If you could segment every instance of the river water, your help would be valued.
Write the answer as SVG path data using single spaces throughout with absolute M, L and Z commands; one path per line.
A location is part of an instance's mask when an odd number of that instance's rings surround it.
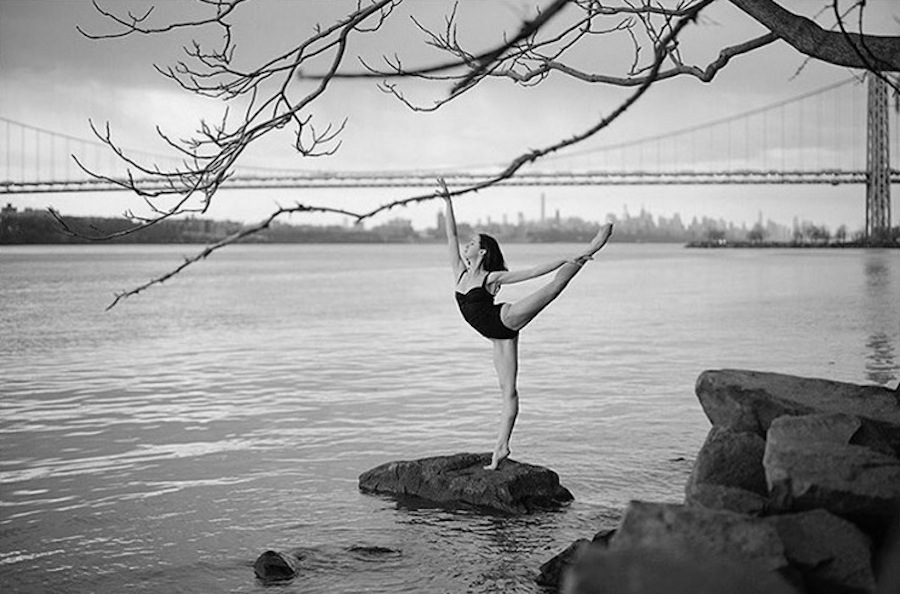
M 297 549 L 303 556 L 301 575 L 278 592 L 541 592 L 533 580 L 538 567 L 573 540 L 615 525 L 629 499 L 679 502 L 692 461 L 709 427 L 692 389 L 702 370 L 728 366 L 895 386 L 900 376 L 900 252 L 879 250 L 690 250 L 676 245 L 629 245 L 612 243 L 576 277 L 565 293 L 521 334 L 520 418 L 512 441 L 513 458 L 554 468 L 577 500 L 560 512 L 512 518 L 405 505 L 357 492 L 358 474 L 385 461 L 491 449 L 500 402 L 487 342 L 464 324 L 456 308 L 443 245 L 309 245 L 229 247 L 172 280 L 104 312 L 113 295 L 176 266 L 193 246 L 5 246 L 0 253 L 0 582 L 4 592 L 255 592 L 265 587 L 254 579 L 252 561 L 266 549 Z M 507 258 L 513 268 L 575 253 L 575 245 L 507 245 Z M 511 301 L 540 286 L 534 281 L 504 288 L 500 298 Z

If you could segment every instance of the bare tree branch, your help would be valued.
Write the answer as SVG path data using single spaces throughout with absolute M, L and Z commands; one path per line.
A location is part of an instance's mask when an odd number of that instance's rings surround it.
M 450 192 L 451 196 L 463 195 L 493 186 L 513 176 L 521 167 L 542 157 L 587 139 L 606 127 L 629 109 L 649 88 L 655 81 L 661 65 L 668 54 L 671 44 L 675 42 L 682 29 L 689 23 L 693 22 L 699 11 L 715 0 L 704 0 L 695 6 L 691 13 L 674 24 L 668 34 L 661 39 L 655 50 L 654 66 L 645 78 L 644 83 L 609 115 L 593 126 L 581 133 L 544 148 L 530 151 L 517 157 L 502 171 L 484 182 Z M 289 208 L 280 208 L 258 225 L 246 228 L 206 248 L 174 269 L 135 288 L 118 294 L 107 309 L 114 307 L 120 300 L 139 293 L 153 285 L 160 284 L 173 277 L 192 264 L 204 259 L 213 252 L 266 228 L 278 217 L 286 213 L 301 212 L 325 212 L 338 213 L 350 216 L 361 222 L 382 212 L 398 207 L 434 199 L 438 196 L 433 193 L 416 196 L 387 203 L 365 213 L 356 213 L 339 209 L 299 205 Z
M 110 310 L 121 300 L 131 296 L 136 295 L 154 285 L 161 284 L 178 274 L 191 265 L 204 259 L 214 252 L 224 247 L 238 242 L 242 239 L 259 232 L 269 227 L 273 221 L 284 214 L 317 212 L 342 214 L 356 217 L 356 214 L 345 210 L 323 207 L 306 206 L 298 203 L 296 206 L 278 209 L 257 225 L 246 227 L 216 243 L 208 245 L 200 252 L 190 257 L 186 257 L 179 266 L 162 275 L 153 278 L 140 286 L 116 294 L 114 300 L 107 306 L 106 311 Z M 51 212 L 60 220 L 56 213 L 51 208 Z
M 684 27 L 695 20 L 700 11 L 715 0 L 703 0 L 693 6 L 687 14 L 677 22 L 655 48 L 653 66 L 638 88 L 609 115 L 583 132 L 541 149 L 532 150 L 517 157 L 502 171 L 484 182 L 451 192 L 450 196 L 458 196 L 478 191 L 495 185 L 512 177 L 523 166 L 545 156 L 583 141 L 605 128 L 631 107 L 650 87 L 657 79 L 662 63 L 667 59 L 671 44 L 676 42 L 678 36 Z M 420 202 L 435 198 L 434 194 L 424 194 L 387 203 L 358 217 L 359 222 L 372 217 L 379 213 L 397 207 Z
M 425 37 L 424 43 L 450 57 L 441 63 L 411 68 L 399 56 L 385 57 L 379 69 L 356 55 L 363 72 L 349 72 L 345 64 L 351 37 L 380 30 L 402 0 L 358 0 L 354 10 L 326 26 L 316 24 L 312 33 L 287 49 L 248 69 L 234 65 L 236 51 L 230 18 L 243 0 L 195 0 L 213 13 L 209 17 L 160 25 L 151 24 L 154 7 L 141 14 L 116 15 L 93 0 L 98 13 L 114 25 L 115 31 L 107 34 L 83 34 L 93 39 L 112 39 L 210 27 L 222 32 L 220 49 L 207 50 L 195 40 L 184 47 L 184 59 L 168 67 L 154 66 L 159 73 L 193 94 L 222 100 L 226 105 L 221 121 L 211 123 L 201 120 L 193 135 L 179 140 L 156 128 L 160 138 L 179 155 L 182 164 L 169 170 L 139 162 L 113 141 L 108 124 L 104 132 L 90 127 L 126 168 L 120 177 L 93 172 L 75 157 L 76 164 L 92 176 L 132 191 L 143 200 L 150 214 L 143 216 L 125 213 L 134 225 L 126 230 L 86 237 L 95 241 L 123 236 L 184 213 L 204 213 L 247 149 L 269 134 L 285 129 L 293 134 L 293 146 L 301 157 L 315 158 L 336 153 L 347 122 L 320 122 L 311 110 L 335 79 L 379 78 L 380 88 L 416 111 L 432 111 L 492 79 L 508 79 L 521 86 L 534 86 L 556 72 L 585 82 L 632 88 L 631 94 L 602 119 L 571 137 L 522 153 L 489 178 L 452 191 L 455 196 L 473 193 L 512 178 L 522 167 L 594 136 L 627 111 L 654 83 L 679 76 L 690 76 L 708 83 L 733 60 L 782 38 L 806 56 L 836 64 L 867 68 L 877 72 L 897 71 L 900 64 L 900 38 L 867 35 L 862 32 L 862 1 L 859 5 L 859 34 L 845 30 L 844 17 L 838 14 L 839 31 L 827 32 L 812 21 L 784 10 L 776 0 L 729 0 L 770 32 L 721 49 L 716 59 L 704 66 L 691 64 L 679 44 L 679 35 L 713 0 L 672 0 L 668 7 L 659 0 L 622 0 L 615 7 L 599 0 L 548 0 L 532 19 L 518 23 L 512 32 L 484 51 L 463 48 L 458 35 L 459 15 L 456 4 L 439 29 L 432 30 L 412 15 L 412 22 Z M 316 212 L 342 214 L 360 222 L 394 208 L 433 199 L 435 194 L 423 194 L 387 202 L 367 212 L 355 212 L 323 206 L 303 205 L 277 209 L 265 220 L 210 245 L 169 272 L 134 289 L 117 294 L 111 308 L 121 300 L 167 280 L 217 250 L 264 230 L 281 214 Z M 595 65 L 574 50 L 605 37 L 627 43 L 621 72 L 590 72 Z M 428 106 L 415 105 L 394 81 L 399 78 L 449 83 L 450 90 Z M 66 232 L 82 236 L 51 208 L 51 212 Z M 239 105 L 232 117 L 228 105 Z
M 91 124 L 95 134 L 127 167 L 126 176 L 119 178 L 100 174 L 91 170 L 76 158 L 76 163 L 91 176 L 130 190 L 145 200 L 154 216 L 142 219 L 133 227 L 121 232 L 100 236 L 87 236 L 91 241 L 110 239 L 138 231 L 165 219 L 188 212 L 206 212 L 214 195 L 227 179 L 244 150 L 263 136 L 290 123 L 295 125 L 295 147 L 305 158 L 333 154 L 341 144 L 338 138 L 346 123 L 336 126 L 329 124 L 317 130 L 309 116 L 300 117 L 300 113 L 320 97 L 344 61 L 349 35 L 354 32 L 377 30 L 399 0 L 377 0 L 365 4 L 360 3 L 355 11 L 327 27 L 317 27 L 316 32 L 292 49 L 268 61 L 253 71 L 241 73 L 226 66 L 231 54 L 204 54 L 196 43 L 188 52 L 205 70 L 196 70 L 183 63 L 163 73 L 190 91 L 227 100 L 249 94 L 250 100 L 243 118 L 230 128 L 227 108 L 220 124 L 212 126 L 203 121 L 193 137 L 176 142 L 158 129 L 160 138 L 184 156 L 183 166 L 169 171 L 141 165 L 128 157 L 113 141 L 108 127 L 103 135 Z M 152 9 L 140 16 L 118 17 L 96 5 L 99 12 L 132 33 L 161 33 L 180 27 L 200 27 L 213 24 L 230 27 L 224 20 L 238 4 L 247 0 L 199 0 L 216 8 L 216 17 L 154 28 L 141 26 Z M 321 57 L 329 59 L 328 70 L 315 87 L 294 100 L 288 89 L 303 63 Z M 174 206 L 160 207 L 154 200 L 175 197 Z M 271 82 L 275 84 L 274 90 L 261 91 L 262 85 Z M 152 189 L 146 189 L 141 183 L 146 180 L 153 181 Z M 128 33 L 116 33 L 99 38 L 118 37 Z M 194 198 L 199 195 L 198 207 L 190 206 Z M 135 178 L 134 171 L 143 178 Z

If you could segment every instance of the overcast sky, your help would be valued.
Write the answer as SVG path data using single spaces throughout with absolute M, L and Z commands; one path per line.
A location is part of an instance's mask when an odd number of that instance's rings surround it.
M 94 32 L 113 31 L 87 0 L 0 0 L 0 117 L 82 138 L 91 138 L 87 121 L 108 122 L 122 146 L 159 153 L 166 150 L 153 131 L 157 124 L 174 137 L 187 137 L 201 118 L 216 118 L 223 104 L 193 97 L 153 71 L 153 64 L 172 64 L 189 38 L 184 34 L 92 41 L 78 34 L 75 25 Z M 507 162 L 526 149 L 543 146 L 587 128 L 615 107 L 624 94 L 622 89 L 577 83 L 555 75 L 536 88 L 522 89 L 505 80 L 493 81 L 432 114 L 416 114 L 378 89 L 374 80 L 335 83 L 310 112 L 320 127 L 349 118 L 340 150 L 332 157 L 305 163 L 289 150 L 290 134 L 271 139 L 246 156 L 246 165 L 345 170 L 397 170 L 469 167 Z M 794 216 L 835 228 L 843 223 L 854 229 L 864 225 L 864 188 L 860 186 L 749 186 L 651 187 L 498 188 L 460 199 L 457 212 L 462 220 L 514 218 L 518 212 L 537 219 L 541 193 L 545 194 L 549 210 L 598 221 L 609 212 L 648 210 L 656 215 L 713 216 L 751 225 L 760 214 L 788 225 Z M 687 78 L 659 83 L 628 113 L 585 146 L 596 147 L 673 130 L 772 104 L 850 77 L 853 71 L 811 61 L 797 74 L 805 60 L 784 43 L 777 42 L 733 62 L 709 84 Z M 246 65 L 309 33 L 316 22 L 330 23 L 349 2 L 258 0 L 236 11 L 234 32 L 239 62 Z M 257 191 L 221 191 L 209 216 L 252 221 L 264 217 L 277 203 L 335 204 L 363 211 L 382 201 L 415 193 L 402 190 Z M 397 53 L 406 64 L 438 62 L 443 56 L 423 47 L 423 35 L 408 18 L 412 14 L 425 24 L 439 27 L 452 3 L 420 0 L 406 3 L 380 31 L 359 39 L 350 49 L 372 60 Z M 685 59 L 705 66 L 723 46 L 744 41 L 762 33 L 760 26 L 724 1 L 717 2 L 681 37 Z M 459 8 L 461 40 L 476 51 L 490 46 L 515 27 L 535 3 L 515 0 L 462 1 Z M 15 206 L 43 208 L 49 203 L 68 214 L 116 215 L 141 203 L 126 193 L 6 196 Z M 632 62 L 625 46 L 605 42 L 580 56 L 599 70 L 618 73 Z M 900 30 L 900 3 L 890 0 L 869 0 L 870 33 L 895 34 Z M 438 205 L 431 203 L 385 214 L 380 221 L 399 216 L 412 219 L 418 228 L 433 224 Z M 404 93 L 425 105 L 447 93 L 446 85 L 403 82 Z M 158 1 L 154 16 L 160 23 L 190 13 L 194 2 Z M 784 5 L 814 17 L 826 3 L 820 0 L 794 0 Z M 803 142 L 847 146 L 852 138 L 821 132 Z M 105 2 L 106 6 L 143 12 L 151 2 Z M 820 130 L 834 128 L 835 116 L 820 115 Z M 892 216 L 900 218 L 895 186 Z M 818 20 L 828 27 L 834 21 L 825 12 Z M 864 154 L 863 137 L 857 150 Z

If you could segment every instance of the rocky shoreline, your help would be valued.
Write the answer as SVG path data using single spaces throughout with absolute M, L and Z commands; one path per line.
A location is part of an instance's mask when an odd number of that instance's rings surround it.
M 696 393 L 712 427 L 694 463 L 682 505 L 632 501 L 617 529 L 577 541 L 541 567 L 538 582 L 553 591 L 577 594 L 592 592 L 699 594 L 719 592 L 824 594 L 900 592 L 900 524 L 900 392 L 886 388 L 744 370 L 705 371 L 697 380 Z
M 894 594 L 900 591 L 900 390 L 748 370 L 703 371 L 696 383 L 696 394 L 712 426 L 695 460 L 682 504 L 631 501 L 618 528 L 580 539 L 540 567 L 537 581 L 548 593 L 689 594 L 735 593 L 760 594 Z M 462 506 L 509 514 L 531 513 L 566 505 L 573 497 L 552 470 L 507 459 L 498 471 L 484 471 L 490 454 L 460 454 L 383 464 L 360 475 L 359 490 L 402 498 L 418 498 L 443 506 Z M 267 551 L 255 561 L 256 575 L 266 581 L 292 578 L 300 568 L 293 554 Z

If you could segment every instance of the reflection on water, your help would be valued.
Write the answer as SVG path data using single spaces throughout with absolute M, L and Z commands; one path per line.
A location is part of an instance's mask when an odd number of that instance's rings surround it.
M 511 518 L 419 507 L 358 493 L 357 475 L 388 460 L 490 449 L 500 401 L 488 343 L 466 326 L 456 310 L 443 246 L 235 246 L 169 284 L 104 314 L 110 294 L 166 271 L 187 248 L 168 246 L 5 247 L 0 263 L 0 563 L 4 592 L 258 592 L 251 563 L 264 549 L 302 549 L 302 574 L 278 592 L 541 592 L 532 579 L 541 564 L 574 541 L 615 525 L 629 499 L 681 502 L 692 461 L 709 428 L 692 390 L 697 376 L 705 368 L 739 367 L 880 384 L 896 381 L 900 314 L 892 299 L 900 280 L 897 252 L 768 250 L 686 250 L 679 246 L 612 245 L 522 334 L 520 384 L 521 412 L 513 442 L 513 458 L 552 467 L 577 499 L 564 511 Z M 511 245 L 506 254 L 513 268 L 573 254 L 573 245 Z M 515 300 L 539 286 L 536 281 L 502 289 L 501 300 Z
M 866 359 L 867 378 L 877 384 L 886 385 L 897 380 L 900 369 L 895 356 L 894 343 L 900 334 L 900 327 L 896 326 L 891 327 L 893 320 L 892 312 L 896 312 L 900 305 L 900 288 L 895 288 L 895 284 L 900 284 L 900 279 L 896 278 L 898 254 L 894 251 L 884 250 L 870 250 L 865 253 L 866 258 L 865 262 L 866 310 L 869 314 L 870 333 L 865 346 L 869 349 Z
M 886 386 L 897 380 L 899 368 L 895 356 L 892 338 L 884 333 L 875 333 L 870 338 L 866 345 L 871 351 L 867 358 L 866 366 L 867 378 L 878 384 Z

